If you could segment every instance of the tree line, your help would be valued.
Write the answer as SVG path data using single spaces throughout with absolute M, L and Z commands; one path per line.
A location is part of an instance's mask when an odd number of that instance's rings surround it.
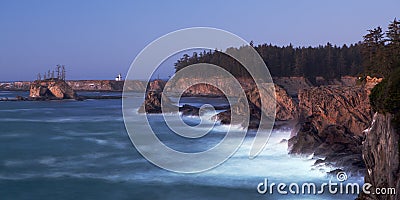
M 383 76 L 390 71 L 389 66 L 393 66 L 391 63 L 399 61 L 399 22 L 395 19 L 388 25 L 388 31 L 384 34 L 380 27 L 368 31 L 368 34 L 363 37 L 363 41 L 354 44 L 339 46 L 333 45 L 329 43 L 315 47 L 295 47 L 291 44 L 286 46 L 280 46 L 269 44 L 263 44 L 255 46 L 251 41 L 249 45 L 237 48 L 233 47 L 227 49 L 226 52 L 237 56 L 247 56 L 246 49 L 252 47 L 257 51 L 270 70 L 271 75 L 276 77 L 291 76 L 303 76 L 312 80 L 319 76 L 329 79 L 337 78 L 347 75 L 353 76 L 369 74 L 370 75 Z M 194 52 L 190 57 L 187 53 L 175 63 L 175 73 L 187 66 L 199 63 L 210 63 L 221 67 L 230 72 L 236 77 L 249 77 L 249 75 L 239 62 L 229 56 L 225 53 L 217 50 L 204 51 L 200 52 Z
M 39 73 L 37 76 L 37 81 L 46 80 L 65 80 L 66 76 L 66 72 L 65 67 L 64 65 L 56 65 L 56 70 L 47 70 L 49 71 L 42 73 L 44 74 Z
M 373 28 L 375 29 L 368 30 L 368 34 L 363 36 L 363 46 L 362 50 L 363 58 L 363 64 L 366 73 L 371 74 L 375 76 L 386 77 L 398 67 L 400 66 L 400 22 L 395 19 L 388 25 L 388 30 L 384 33 L 381 27 Z
M 346 75 L 358 75 L 362 70 L 361 45 L 360 43 L 349 45 L 351 46 L 344 45 L 340 47 L 329 43 L 315 47 L 293 47 L 293 45 L 283 46 L 282 47 L 270 44 L 264 44 L 255 46 L 251 43 L 250 45 L 258 52 L 267 66 L 272 76 L 276 77 L 293 76 L 302 76 L 310 78 L 320 76 L 330 79 Z M 230 72 L 236 77 L 249 77 L 249 75 L 239 62 L 222 52 L 216 50 L 199 52 L 193 52 L 192 57 L 185 53 L 182 58 L 175 63 L 175 71 L 177 72 L 187 66 L 199 63 L 210 63 L 221 67 Z M 225 51 L 238 56 L 247 56 L 246 48 L 250 46 L 243 46 L 238 48 L 231 47 Z
M 386 32 L 383 32 L 381 26 L 367 31 L 369 32 L 364 37 L 363 47 L 364 63 L 366 73 L 384 77 L 383 81 L 381 82 L 372 89 L 370 96 L 370 102 L 373 110 L 382 113 L 389 113 L 393 114 L 392 119 L 392 123 L 397 130 L 400 131 L 400 22 L 395 19 L 394 21 L 390 23 Z

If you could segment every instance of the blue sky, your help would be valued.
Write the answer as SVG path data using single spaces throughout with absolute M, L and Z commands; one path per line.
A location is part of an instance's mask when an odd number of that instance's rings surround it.
M 361 40 L 366 31 L 377 26 L 386 27 L 388 23 L 396 17 L 400 18 L 399 8 L 400 1 L 394 0 L 373 1 L 369 0 L 348 0 L 326 1 L 317 0 L 243 1 L 221 1 L 217 0 L 187 1 L 149 1 L 73 0 L 0 0 L 0 80 L 33 80 L 38 72 L 44 72 L 58 64 L 67 65 L 67 79 L 111 79 L 118 73 L 126 74 L 130 64 L 138 53 L 150 42 L 167 33 L 184 28 L 200 26 L 214 27 L 229 31 L 243 38 L 248 41 L 253 40 L 255 44 L 266 43 L 285 45 L 291 43 L 295 46 L 313 46 L 330 42 L 338 45 L 354 43 Z M 167 69 L 172 69 L 173 60 L 169 60 L 165 65 Z

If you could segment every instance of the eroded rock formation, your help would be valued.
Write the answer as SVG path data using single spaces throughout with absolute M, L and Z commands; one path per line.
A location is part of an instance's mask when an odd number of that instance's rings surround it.
M 285 90 L 280 87 L 276 85 L 274 86 L 275 92 L 275 101 L 273 100 L 273 96 L 271 96 L 272 88 L 269 84 L 263 84 L 260 88 L 254 87 L 251 89 L 246 91 L 246 96 L 247 100 L 243 97 L 239 99 L 237 104 L 232 106 L 230 110 L 220 113 L 215 118 L 219 120 L 224 124 L 231 124 L 230 119 L 232 112 L 239 116 L 246 114 L 246 106 L 245 101 L 248 101 L 249 108 L 250 114 L 250 121 L 249 128 L 257 128 L 261 118 L 261 109 L 266 114 L 265 117 L 271 116 L 275 114 L 270 112 L 275 105 L 276 111 L 275 120 L 279 121 L 283 121 L 292 120 L 297 118 L 298 111 L 296 103 L 293 100 L 286 92 Z M 262 91 L 260 94 L 260 89 Z
M 161 101 L 163 105 L 164 112 L 170 112 L 177 111 L 178 107 L 174 105 L 173 104 L 170 99 L 163 95 L 161 91 L 148 91 L 146 94 L 144 103 L 142 105 L 137 112 L 142 113 L 162 113 L 162 108 Z
M 139 108 L 138 112 L 141 113 L 159 113 L 178 112 L 176 111 L 182 112 L 183 115 L 193 115 L 198 116 L 199 114 L 199 108 L 189 105 L 186 104 L 181 107 L 176 106 L 169 98 L 164 95 L 162 91 L 158 90 L 151 90 L 146 93 L 145 100 L 141 107 Z
M 65 81 L 61 80 L 46 80 L 42 81 L 37 81 L 33 82 L 30 86 L 30 93 L 29 98 L 34 99 L 46 99 L 51 100 L 56 99 L 60 100 L 61 99 L 76 99 L 77 97 L 76 93 L 75 92 Z
M 363 130 L 368 127 L 372 116 L 371 109 L 367 92 L 364 87 L 360 86 L 356 87 L 332 86 L 321 86 L 307 89 L 301 90 L 299 94 L 299 109 L 300 115 L 304 117 L 313 116 L 321 116 L 318 118 L 319 122 L 317 128 L 320 131 L 328 125 L 342 125 L 348 128 L 350 132 L 361 136 Z
M 372 114 L 368 96 L 368 90 L 361 86 L 354 86 L 350 87 L 342 86 L 322 86 L 301 90 L 299 93 L 299 106 L 300 120 L 293 132 L 296 134 L 288 141 L 289 149 L 289 153 L 294 154 L 313 154 L 318 157 L 325 157 L 323 161 L 350 172 L 361 173 L 364 167 L 361 155 L 361 148 L 363 137 L 363 132 L 369 125 L 372 118 Z
M 310 116 L 303 122 L 298 125 L 299 129 L 296 136 L 292 137 L 288 142 L 290 154 L 294 154 L 313 155 L 318 158 L 324 158 L 316 161 L 316 165 L 322 163 L 339 167 L 348 172 L 354 172 L 352 173 L 362 174 L 364 169 L 364 165 L 361 154 L 361 146 L 363 137 L 352 133 L 346 126 L 334 124 L 326 125 L 319 131 L 317 127 L 321 127 L 321 123 L 324 119 L 319 115 L 315 116 Z
M 362 146 L 362 153 L 366 166 L 365 182 L 372 185 L 371 191 L 375 191 L 375 188 L 396 188 L 396 194 L 392 195 L 362 194 L 361 199 L 375 200 L 379 199 L 396 200 L 400 199 L 400 161 L 399 130 L 396 130 L 392 123 L 393 115 L 388 113 L 386 114 L 380 114 L 378 113 L 374 115 L 374 119 L 372 124 L 365 132 L 365 140 Z

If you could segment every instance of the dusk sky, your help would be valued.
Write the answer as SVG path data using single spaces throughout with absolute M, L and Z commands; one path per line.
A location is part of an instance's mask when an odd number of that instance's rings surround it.
M 145 1 L 59 0 L 0 0 L 0 81 L 21 80 L 34 80 L 37 74 L 54 68 L 56 64 L 64 64 L 67 69 L 67 79 L 113 79 L 117 73 L 126 74 L 131 63 L 140 51 L 152 41 L 169 32 L 184 28 L 203 26 L 223 29 L 233 33 L 248 41 L 253 40 L 255 44 L 270 43 L 278 45 L 313 46 L 330 42 L 337 45 L 356 43 L 361 40 L 368 30 L 378 26 L 386 27 L 395 17 L 400 18 L 400 0 L 375 1 L 371 0 L 342 0 L 332 1 L 310 0 L 299 1 L 293 0 L 265 1 Z M 168 69 L 173 69 L 171 60 L 167 65 L 171 65 Z

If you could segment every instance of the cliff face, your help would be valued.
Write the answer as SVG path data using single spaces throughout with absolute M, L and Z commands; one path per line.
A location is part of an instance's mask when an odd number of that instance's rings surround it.
M 313 154 L 319 157 L 325 157 L 324 162 L 341 168 L 349 172 L 361 173 L 364 167 L 364 165 L 361 154 L 361 148 L 363 136 L 362 131 L 368 127 L 372 119 L 371 107 L 369 103 L 368 92 L 363 86 L 354 86 L 350 87 L 344 86 L 320 86 L 301 90 L 299 93 L 299 110 L 300 120 L 293 132 L 295 135 L 289 141 L 289 153 L 294 154 Z
M 311 82 L 309 81 L 304 77 L 273 77 L 273 79 L 274 83 L 285 89 L 290 96 L 293 97 L 297 97 L 299 90 L 312 87 L 313 86 Z
M 371 191 L 375 191 L 375 188 L 396 188 L 397 195 L 381 195 L 369 194 L 371 195 L 362 194 L 360 199 L 381 199 L 396 200 L 400 199 L 400 168 L 399 161 L 400 157 L 399 153 L 400 149 L 399 142 L 399 132 L 395 130 L 392 124 L 393 115 L 389 114 L 380 114 L 378 113 L 374 115 L 374 120 L 371 126 L 365 132 L 365 141 L 363 142 L 362 151 L 367 170 L 365 177 L 365 182 L 372 184 Z
M 184 91 L 183 95 L 188 96 L 222 96 L 222 92 L 216 88 L 220 88 L 226 92 L 226 95 L 233 96 L 238 96 L 240 93 L 240 88 L 232 87 L 234 84 L 232 79 L 226 78 L 220 78 L 206 79 L 210 84 L 204 84 L 200 81 L 205 79 L 188 78 L 181 78 L 173 82 L 169 83 L 168 87 L 165 88 L 167 92 L 171 93 L 175 93 Z M 249 87 L 249 83 L 248 85 L 249 80 L 243 79 L 239 81 L 245 90 Z
M 273 79 L 274 83 L 284 88 L 291 97 L 297 97 L 298 93 L 302 90 L 304 89 L 308 89 L 312 87 L 326 85 L 350 86 L 356 86 L 357 84 L 357 77 L 348 76 L 344 76 L 339 79 L 335 79 L 327 80 L 325 78 L 321 77 L 315 77 L 315 83 L 311 83 L 308 79 L 304 77 L 299 77 L 294 76 L 290 77 L 273 77 Z
M 0 83 L 0 90 L 6 90 L 23 91 L 27 91 L 31 88 L 30 87 L 31 82 L 29 81 L 18 81 L 14 82 Z
M 201 84 L 197 84 L 190 87 L 183 93 L 183 96 L 202 96 L 206 95 L 211 96 L 223 96 L 224 94 L 216 87 L 208 84 L 204 84 L 200 83 Z M 232 93 L 231 91 L 230 93 Z
M 146 83 L 145 81 L 131 80 L 125 80 L 124 83 L 124 87 L 128 90 L 126 91 L 139 92 L 144 92 L 146 88 Z
M 261 117 L 261 109 L 268 116 L 275 114 L 270 112 L 274 106 L 276 110 L 275 120 L 280 121 L 285 121 L 290 120 L 297 119 L 298 115 L 298 111 L 296 103 L 293 100 L 286 92 L 286 91 L 277 85 L 273 87 L 269 84 L 263 84 L 260 88 L 254 87 L 246 91 L 246 97 L 242 97 L 239 99 L 237 104 L 232 106 L 230 110 L 220 113 L 216 117 L 216 119 L 220 120 L 222 124 L 227 124 L 231 123 L 230 119 L 232 112 L 239 116 L 245 114 L 247 109 L 249 109 L 250 113 L 250 123 L 249 128 L 257 128 L 259 124 Z M 275 90 L 275 103 L 272 99 L 271 92 L 273 92 L 272 88 L 276 89 Z M 249 108 L 247 108 L 246 107 L 245 101 L 248 101 Z M 242 119 L 247 119 L 248 116 L 243 116 Z M 261 94 L 259 90 L 262 90 Z
M 42 99 L 76 99 L 77 97 L 76 93 L 75 92 L 65 81 L 59 80 L 44 80 L 46 81 L 34 82 L 30 85 L 30 93 L 29 97 L 31 98 Z
M 301 116 L 305 117 L 312 116 L 320 116 L 317 128 L 320 131 L 328 125 L 342 125 L 348 128 L 349 131 L 357 135 L 362 135 L 362 131 L 368 127 L 372 117 L 367 90 L 363 87 L 360 86 L 356 87 L 334 86 L 321 86 L 302 90 L 299 93 L 299 109 Z
M 279 121 L 283 121 L 292 120 L 297 118 L 297 105 L 284 89 L 277 85 L 274 85 L 275 92 L 276 114 L 275 119 Z M 253 103 L 256 107 L 260 108 L 264 108 L 264 112 L 268 114 L 269 110 L 272 106 L 271 98 L 270 94 L 272 91 L 268 84 L 264 84 L 259 88 L 253 88 L 247 91 L 246 95 L 249 101 Z M 262 99 L 264 104 L 261 106 L 261 100 Z M 260 93 L 259 90 L 265 90 Z
M 70 81 L 66 81 L 71 87 L 73 89 L 77 91 L 122 91 L 123 89 L 124 81 L 104 80 L 72 80 Z

